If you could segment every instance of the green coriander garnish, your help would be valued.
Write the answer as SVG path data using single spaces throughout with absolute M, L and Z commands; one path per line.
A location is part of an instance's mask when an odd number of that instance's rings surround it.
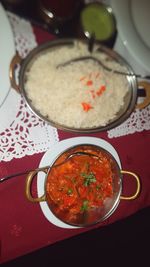
M 81 207 L 81 210 L 84 211 L 88 210 L 88 200 L 84 200 Z
M 97 190 L 101 189 L 101 185 L 97 185 L 96 187 L 96 191 Z
M 96 182 L 96 178 L 94 174 L 91 172 L 89 174 L 85 173 L 81 173 L 81 175 L 84 179 L 84 185 L 87 186 L 88 186 L 92 183 Z
M 76 178 L 74 177 L 73 176 L 72 181 L 75 185 L 76 181 Z
M 72 188 L 69 188 L 67 192 L 67 195 L 71 195 L 73 192 Z

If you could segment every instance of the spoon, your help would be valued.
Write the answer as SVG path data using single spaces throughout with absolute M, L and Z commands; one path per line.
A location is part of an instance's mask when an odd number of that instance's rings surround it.
M 89 37 L 88 44 L 88 50 L 91 54 L 92 53 L 94 48 L 95 42 L 95 34 L 94 33 L 90 35 L 92 36 Z
M 81 56 L 83 57 L 75 58 L 74 58 L 63 63 L 58 64 L 56 67 L 57 68 L 64 67 L 72 63 L 78 62 L 81 61 L 92 60 L 96 62 L 100 65 L 106 70 L 110 72 L 112 72 L 118 74 L 127 76 L 131 76 L 144 79 L 150 79 L 150 76 L 143 76 L 139 74 L 129 73 L 121 71 L 111 69 L 111 68 L 107 66 L 98 59 L 93 56 Z
M 36 169 L 32 169 L 21 172 L 20 172 L 13 174 L 0 178 L 0 183 L 1 183 L 9 179 L 14 177 L 23 175 L 27 174 L 32 171 L 42 171 L 44 169 L 48 169 L 52 166 L 45 166 L 46 167 L 41 167 Z M 72 153 L 66 157 L 64 161 L 60 162 L 59 164 L 53 165 L 52 168 L 57 167 L 58 167 L 64 164 L 70 159 L 75 156 L 85 155 L 94 157 L 98 158 L 100 157 L 94 154 L 82 151 L 79 151 L 77 152 Z

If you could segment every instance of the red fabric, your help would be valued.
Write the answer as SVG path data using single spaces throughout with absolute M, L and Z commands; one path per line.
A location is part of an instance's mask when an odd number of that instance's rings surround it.
M 120 200 L 119 205 L 113 215 L 104 222 L 93 227 L 90 227 L 86 229 L 64 229 L 57 227 L 49 222 L 42 213 L 39 204 L 33 204 L 28 201 L 25 196 L 25 175 L 20 177 L 13 178 L 6 182 L 0 184 L 0 208 L 1 214 L 0 225 L 1 255 L 0 262 L 5 262 L 40 248 L 80 233 L 91 229 L 95 227 L 100 227 L 124 218 L 145 207 L 150 205 L 150 170 L 149 166 L 150 152 L 150 131 L 144 131 L 139 133 L 134 134 L 123 137 L 108 139 L 106 132 L 100 133 L 90 134 L 90 136 L 100 137 L 111 143 L 117 151 L 120 157 L 123 170 L 133 171 L 140 176 L 142 186 L 140 196 L 135 200 L 130 201 Z M 36 155 L 26 157 L 19 159 L 15 159 L 10 162 L 0 162 L 0 175 L 1 177 L 10 173 L 24 170 L 26 168 L 34 168 L 38 166 L 43 154 L 34 154 Z M 135 189 L 135 184 L 132 178 L 125 175 L 123 178 L 123 194 L 132 194 Z M 47 40 L 51 40 L 53 36 L 37 28 L 33 28 L 39 44 Z M 68 138 L 82 135 L 66 132 L 59 130 L 58 132 L 60 140 Z

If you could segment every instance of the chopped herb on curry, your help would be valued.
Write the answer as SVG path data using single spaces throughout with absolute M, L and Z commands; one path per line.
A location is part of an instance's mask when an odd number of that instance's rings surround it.
M 88 202 L 90 201 L 86 200 L 83 200 L 82 206 L 81 207 L 81 211 L 85 211 L 88 210 Z
M 82 183 L 86 186 L 88 186 L 92 183 L 96 182 L 96 178 L 94 174 L 91 172 L 89 174 L 83 173 L 81 173 L 81 175 L 84 179 L 84 183 Z

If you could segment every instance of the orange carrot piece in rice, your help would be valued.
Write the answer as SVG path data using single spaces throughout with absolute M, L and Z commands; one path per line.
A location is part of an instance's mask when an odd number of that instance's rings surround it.
M 80 78 L 80 81 L 84 80 L 86 77 L 84 76 Z
M 106 86 L 104 85 L 102 85 L 96 92 L 97 96 L 103 95 L 101 94 L 106 90 Z
M 93 81 L 92 80 L 88 80 L 86 84 L 88 86 L 92 86 L 93 85 Z
M 90 103 L 84 102 L 80 103 L 82 104 L 82 107 L 85 112 L 87 112 L 91 109 L 93 108 Z

